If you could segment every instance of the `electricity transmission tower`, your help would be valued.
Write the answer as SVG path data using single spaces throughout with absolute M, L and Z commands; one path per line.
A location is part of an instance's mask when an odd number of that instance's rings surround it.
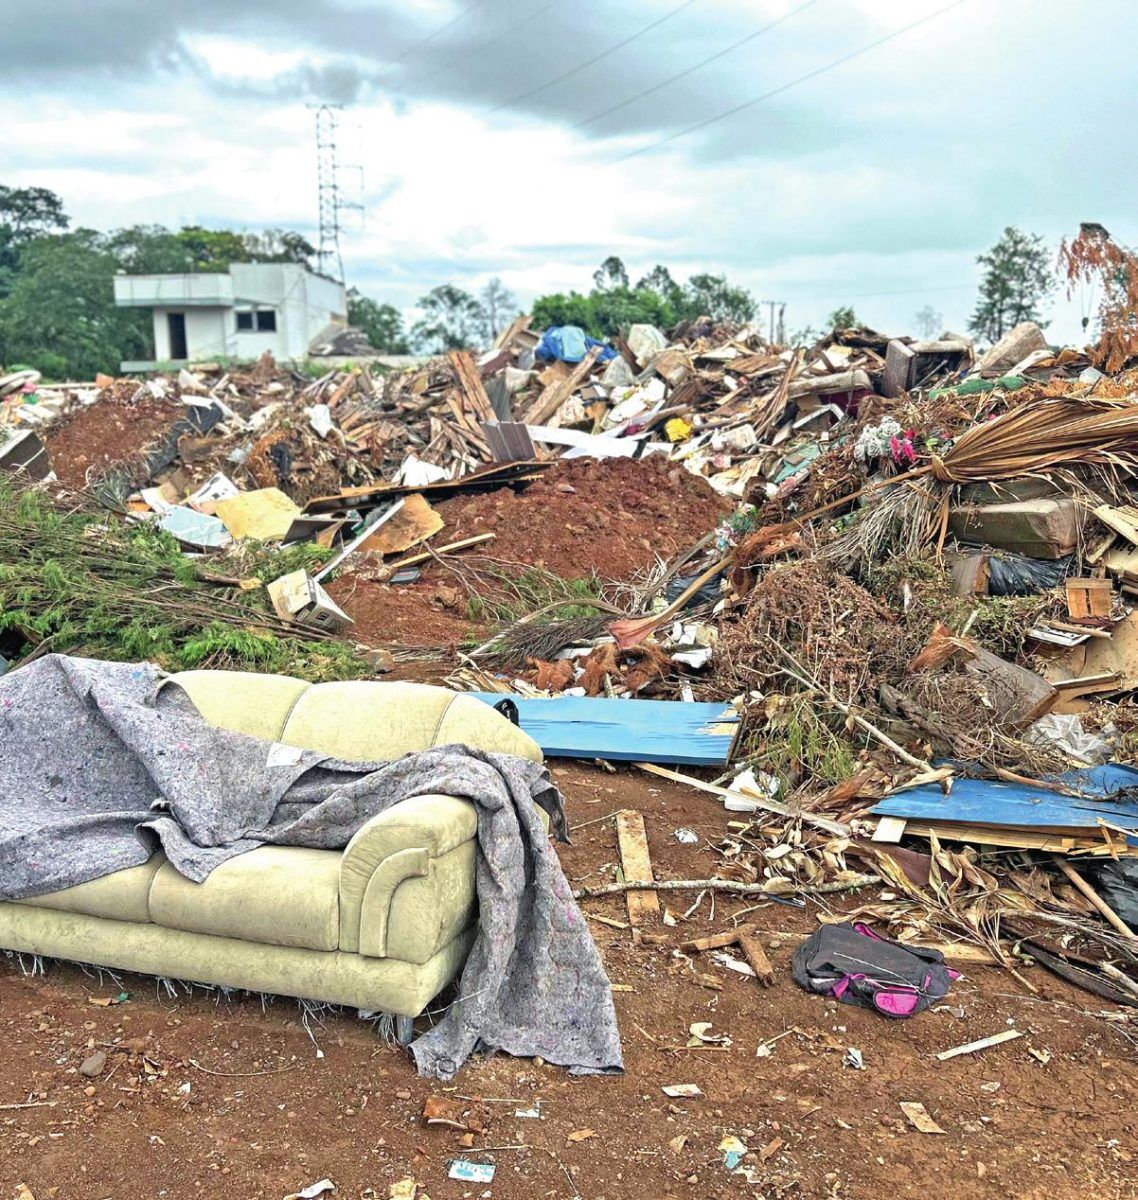
M 343 283 L 344 274 L 340 242 L 341 212 L 346 209 L 362 210 L 362 204 L 345 201 L 339 181 L 339 169 L 337 142 L 338 113 L 344 106 L 336 104 L 310 105 L 315 114 L 319 224 L 317 260 L 321 272 Z

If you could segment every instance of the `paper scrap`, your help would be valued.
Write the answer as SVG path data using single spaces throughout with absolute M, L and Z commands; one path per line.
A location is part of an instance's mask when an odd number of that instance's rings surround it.
M 495 1170 L 495 1166 L 491 1164 L 476 1163 L 468 1160 L 459 1159 L 452 1162 L 448 1174 L 449 1178 L 466 1182 L 483 1183 L 489 1183 L 493 1181 Z
M 671 1098 L 692 1098 L 702 1096 L 703 1094 L 699 1086 L 693 1083 L 683 1083 L 679 1084 L 663 1086 L 661 1090 L 667 1096 Z

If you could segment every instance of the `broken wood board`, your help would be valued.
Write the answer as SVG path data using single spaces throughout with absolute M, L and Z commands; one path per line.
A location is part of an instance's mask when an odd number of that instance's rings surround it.
M 518 705 L 520 726 L 550 756 L 559 757 L 708 765 L 726 765 L 740 726 L 737 710 L 723 703 L 611 699 L 603 697 L 556 696 L 531 698 L 507 693 L 474 692 L 475 697 L 493 705 L 507 695 Z
M 1107 505 L 1100 505 L 1093 510 L 1094 517 L 1114 532 L 1119 534 L 1133 545 L 1138 546 L 1138 508 L 1131 506 L 1114 507 Z
M 420 494 L 405 496 L 402 508 L 363 542 L 361 550 L 385 555 L 403 552 L 433 536 L 443 528 L 445 522 Z
M 1050 660 L 1043 669 L 1049 681 L 1055 685 L 1065 680 L 1093 675 L 1113 674 L 1118 676 L 1120 681 L 1119 690 L 1127 691 L 1138 688 L 1138 609 L 1127 615 L 1114 626 L 1109 639 L 1093 638 Z
M 650 882 L 654 879 L 642 813 L 626 809 L 616 813 L 616 825 L 619 849 L 624 876 L 627 881 Z M 625 893 L 630 925 L 637 926 L 660 914 L 659 898 L 655 891 L 637 890 Z
M 458 381 L 463 400 L 463 407 L 471 411 L 482 421 L 493 420 L 494 412 L 483 384 L 479 368 L 475 365 L 472 354 L 468 351 L 451 351 L 449 357 Z
M 603 347 L 593 346 L 566 377 L 554 380 L 545 387 L 541 394 L 525 412 L 522 417 L 527 425 L 540 425 L 549 419 L 573 393 L 591 371 Z

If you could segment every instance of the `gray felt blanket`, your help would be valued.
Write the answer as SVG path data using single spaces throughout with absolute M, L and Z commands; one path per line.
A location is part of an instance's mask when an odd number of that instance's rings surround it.
M 458 996 L 441 1022 L 411 1046 L 420 1073 L 449 1079 L 475 1049 L 541 1057 L 580 1072 L 619 1071 L 622 1060 L 609 981 L 538 814 L 539 805 L 549 814 L 554 834 L 566 841 L 562 801 L 545 768 L 520 758 L 451 744 L 388 762 L 346 762 L 313 752 L 282 752 L 270 742 L 207 725 L 184 692 L 150 664 L 118 664 L 50 655 L 0 677 L 0 900 L 25 898 L 78 884 L 146 861 L 159 845 L 178 871 L 200 882 L 220 863 L 265 843 L 339 849 L 374 815 L 413 796 L 440 793 L 467 799 L 477 807 L 479 853 L 476 870 L 480 926 L 457 986 Z

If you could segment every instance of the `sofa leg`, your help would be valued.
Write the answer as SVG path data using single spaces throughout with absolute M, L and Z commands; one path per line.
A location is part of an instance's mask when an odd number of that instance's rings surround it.
M 413 1018 L 395 1014 L 395 1037 L 398 1044 L 403 1047 L 409 1046 L 414 1037 Z

